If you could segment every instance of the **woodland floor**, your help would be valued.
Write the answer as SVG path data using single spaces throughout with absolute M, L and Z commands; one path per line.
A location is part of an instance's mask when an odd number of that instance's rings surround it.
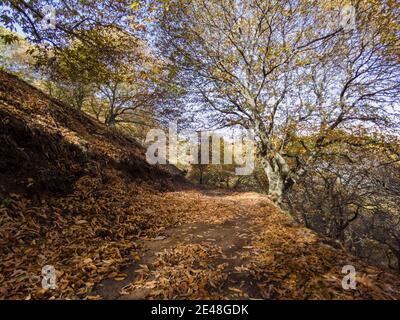
M 156 237 L 142 240 L 139 261 L 125 268 L 116 278 L 103 281 L 94 288 L 91 298 L 120 299 L 287 299 L 342 299 L 399 298 L 399 293 L 396 288 L 387 284 L 387 274 L 370 267 L 342 252 L 340 248 L 333 249 L 331 245 L 341 247 L 336 243 L 318 236 L 311 231 L 296 225 L 291 218 L 274 206 L 266 196 L 254 193 L 227 193 L 219 191 L 195 192 L 177 192 L 173 195 L 188 199 L 187 207 L 181 209 L 187 211 L 190 222 L 181 221 L 178 226 L 166 229 Z M 343 275 L 340 268 L 347 264 L 353 264 L 358 272 L 358 286 L 356 290 L 345 291 L 341 286 Z
M 274 299 L 400 299 L 400 275 L 373 267 L 352 256 L 337 243 L 298 224 L 288 215 L 275 206 L 268 197 L 255 193 L 239 193 L 216 190 L 203 190 L 187 182 L 183 177 L 158 166 L 151 166 L 146 162 L 144 150 L 134 139 L 109 128 L 94 119 L 59 102 L 14 76 L 0 72 L 0 299 Z M 357 272 L 357 286 L 355 290 L 343 290 L 341 283 L 344 275 L 341 271 L 344 265 L 353 265 Z M 52 264 L 56 271 L 57 289 L 49 290 L 42 287 L 42 267 Z
M 128 267 L 124 270 L 126 277 L 123 281 L 109 280 L 103 281 L 97 289 L 97 293 L 105 299 L 143 299 L 172 294 L 172 298 L 199 297 L 206 297 L 210 290 L 213 295 L 230 299 L 245 298 L 262 298 L 257 282 L 251 275 L 245 266 L 249 261 L 253 249 L 252 240 L 261 229 L 254 222 L 252 216 L 248 213 L 253 201 L 243 201 L 243 196 L 222 196 L 217 192 L 209 192 L 201 196 L 212 202 L 217 198 L 214 209 L 210 207 L 207 212 L 211 219 L 189 223 L 185 223 L 177 227 L 169 228 L 153 239 L 144 240 L 142 245 L 140 262 Z M 240 209 L 232 216 L 218 217 L 218 205 L 221 201 Z M 173 292 L 168 292 L 172 281 L 174 283 Z M 206 282 L 211 275 L 209 283 Z

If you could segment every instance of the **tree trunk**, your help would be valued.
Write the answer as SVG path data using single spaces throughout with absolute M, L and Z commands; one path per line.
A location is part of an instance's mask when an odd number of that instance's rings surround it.
M 292 186 L 295 181 L 289 177 L 290 170 L 286 161 L 275 149 L 268 134 L 268 131 L 263 121 L 256 118 L 255 121 L 255 131 L 260 140 L 258 143 L 258 148 L 262 166 L 266 174 L 268 181 L 268 187 L 267 194 L 271 196 L 272 200 L 279 205 L 281 204 L 284 192 Z
M 203 183 L 203 171 L 204 170 L 200 169 L 199 174 L 199 184 L 202 185 Z
M 115 127 L 116 123 L 116 114 L 110 113 L 108 117 L 106 119 L 105 124 L 109 127 Z
M 272 200 L 276 202 L 279 206 L 281 204 L 284 193 L 291 189 L 291 188 L 296 181 L 298 176 L 291 171 L 286 161 L 275 148 L 271 142 L 271 139 L 269 131 L 266 127 L 262 119 L 255 118 L 254 129 L 256 134 L 259 138 L 258 147 L 260 159 L 268 180 L 268 187 L 267 194 L 271 196 Z
M 260 153 L 261 163 L 266 174 L 268 181 L 268 187 L 267 194 L 271 196 L 272 200 L 279 205 L 281 204 L 284 193 L 294 184 L 294 180 L 290 176 L 290 170 L 288 165 L 286 161 L 280 154 L 275 152 L 275 155 L 268 154 L 265 144 L 261 142 L 259 146 Z

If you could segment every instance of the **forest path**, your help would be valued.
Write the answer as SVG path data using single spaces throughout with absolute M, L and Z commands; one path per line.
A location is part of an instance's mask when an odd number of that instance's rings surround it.
M 121 278 L 103 280 L 91 294 L 106 299 L 347 299 L 395 298 L 396 290 L 387 285 L 391 281 L 383 278 L 389 276 L 349 255 L 336 243 L 297 224 L 270 201 L 268 197 L 255 193 L 233 193 L 217 191 L 182 191 L 166 197 L 162 206 L 167 206 L 172 213 L 180 212 L 182 219 L 178 225 L 160 231 L 153 238 L 141 239 L 140 260 L 122 270 Z M 341 272 L 343 265 L 354 265 L 359 275 L 357 290 L 344 290 L 340 284 L 344 276 Z
M 154 296 L 158 296 L 165 287 L 165 282 L 173 281 L 180 294 L 173 297 L 175 298 L 217 296 L 232 299 L 262 298 L 256 281 L 249 273 L 245 266 L 251 254 L 253 234 L 260 231 L 260 227 L 255 224 L 248 213 L 255 201 L 247 201 L 236 199 L 237 196 L 220 196 L 224 193 L 209 191 L 204 194 L 211 202 L 215 202 L 215 207 L 204 211 L 214 216 L 209 220 L 190 222 L 163 231 L 157 237 L 142 241 L 140 253 L 141 261 L 124 269 L 122 273 L 128 276 L 123 280 L 118 281 L 113 279 L 104 280 L 95 292 L 102 297 L 108 299 L 144 299 Z M 232 216 L 224 217 L 220 220 L 217 213 L 220 208 L 221 202 L 229 206 L 235 207 L 235 212 Z M 197 291 L 198 296 L 193 296 L 193 291 Z M 216 203 L 214 197 L 219 197 Z

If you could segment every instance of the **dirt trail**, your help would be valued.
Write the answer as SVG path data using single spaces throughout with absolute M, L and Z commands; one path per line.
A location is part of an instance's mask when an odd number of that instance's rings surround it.
M 59 102 L 14 76 L 0 71 L 0 162 L 4 166 L 0 178 L 0 299 L 95 299 L 99 298 L 120 299 L 224 299 L 228 298 L 299 299 L 400 299 L 400 276 L 369 266 L 342 250 L 340 245 L 295 223 L 265 196 L 255 193 L 241 193 L 201 190 L 163 167 L 150 165 L 146 162 L 145 151 L 135 140 L 105 126 L 94 119 Z M 357 269 L 357 290 L 345 291 L 341 286 L 343 266 L 351 264 Z M 56 268 L 57 290 L 46 290 L 41 283 L 42 267 L 50 264 Z
M 228 291 L 239 285 L 241 286 L 245 285 L 248 292 L 243 292 L 243 297 L 247 297 L 262 298 L 258 293 L 258 289 L 253 279 L 234 269 L 240 267 L 246 260 L 246 258 L 241 258 L 249 253 L 251 241 L 248 233 L 243 229 L 249 226 L 245 216 L 239 216 L 222 224 L 217 226 L 207 223 L 198 222 L 184 225 L 177 228 L 172 228 L 164 232 L 159 236 L 152 240 L 147 240 L 143 242 L 140 265 L 136 264 L 126 268 L 123 272 L 129 276 L 123 281 L 116 281 L 111 279 L 104 281 L 98 291 L 98 294 L 107 299 L 144 299 L 151 294 L 151 289 L 147 288 L 135 288 L 129 292 L 129 282 L 134 281 L 137 275 L 134 271 L 144 265 L 148 266 L 149 270 L 154 272 L 158 271 L 153 266 L 157 258 L 159 253 L 171 251 L 178 246 L 185 246 L 195 244 L 202 246 L 212 245 L 221 249 L 219 257 L 214 258 L 213 263 L 218 265 L 225 264 L 224 271 L 228 276 L 227 280 L 224 285 L 226 298 L 234 298 L 238 296 L 236 292 Z M 129 293 L 122 295 L 121 290 Z M 154 280 L 154 275 L 150 280 Z
M 227 193 L 211 191 L 201 193 L 183 192 L 178 196 L 186 199 L 180 205 L 187 215 L 187 219 L 178 226 L 161 231 L 155 238 L 143 240 L 141 244 L 140 261 L 129 266 L 122 271 L 126 278 L 118 281 L 111 279 L 106 280 L 96 287 L 93 294 L 108 299 L 208 299 L 273 299 L 278 298 L 309 299 L 318 298 L 329 299 L 396 298 L 399 294 L 395 288 L 387 285 L 387 281 L 393 281 L 395 276 L 381 272 L 365 264 L 341 250 L 331 246 L 337 244 L 295 224 L 291 219 L 271 203 L 267 197 L 253 193 Z M 358 290 L 346 291 L 341 286 L 341 267 L 347 264 L 354 264 L 359 272 Z M 168 199 L 164 205 L 172 205 Z
M 143 241 L 142 245 L 140 262 L 129 266 L 123 271 L 128 277 L 122 281 L 117 281 L 109 279 L 102 282 L 95 292 L 107 299 L 144 299 L 153 295 L 151 294 L 159 288 L 133 287 L 129 284 L 138 278 L 137 270 L 141 271 L 145 265 L 152 274 L 147 281 L 154 281 L 158 272 L 157 267 L 153 267 L 160 254 L 169 252 L 177 248 L 190 249 L 193 245 L 218 248 L 218 255 L 213 257 L 212 261 L 207 261 L 211 266 L 224 265 L 223 271 L 227 276 L 223 285 L 219 289 L 224 296 L 231 299 L 240 298 L 261 298 L 255 279 L 249 276 L 246 272 L 238 271 L 242 265 L 248 261 L 252 240 L 252 232 L 261 227 L 252 226 L 251 216 L 247 213 L 248 205 L 228 197 L 222 201 L 242 210 L 219 224 L 212 221 L 197 221 L 183 224 L 177 227 L 168 229 L 162 232 L 155 238 Z M 210 191 L 206 193 L 209 198 L 217 197 L 223 193 Z M 218 210 L 217 203 L 214 210 Z M 184 267 L 191 268 L 190 264 Z

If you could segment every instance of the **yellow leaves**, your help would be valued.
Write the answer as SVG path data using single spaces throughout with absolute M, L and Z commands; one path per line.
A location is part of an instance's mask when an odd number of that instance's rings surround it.
M 122 281 L 126 279 L 127 275 L 128 274 L 122 273 L 120 274 L 118 274 L 115 278 L 114 276 L 114 280 L 118 281 Z
M 240 272 L 245 272 L 249 270 L 248 268 L 242 265 L 243 266 L 235 266 L 234 269 L 235 271 Z
M 232 287 L 227 288 L 231 291 L 235 292 L 236 293 L 243 293 L 243 291 L 241 289 Z
M 99 295 L 89 295 L 85 298 L 88 300 L 100 300 L 103 298 Z
M 140 6 L 140 0 L 135 0 L 131 2 L 130 8 L 134 11 L 135 11 L 139 10 Z
M 141 259 L 140 255 L 137 253 L 133 253 L 132 256 L 133 260 L 137 262 L 139 262 Z
M 49 289 L 43 288 L 38 288 L 36 291 L 36 295 L 39 297 L 43 297 L 48 290 Z
M 141 31 L 145 32 L 146 30 L 146 26 L 142 24 L 131 24 L 132 29 L 134 29 L 136 31 Z
M 144 273 L 149 271 L 149 269 L 147 265 L 143 264 L 139 264 L 139 266 L 140 268 L 136 270 L 135 271 L 135 272 L 140 273 Z

